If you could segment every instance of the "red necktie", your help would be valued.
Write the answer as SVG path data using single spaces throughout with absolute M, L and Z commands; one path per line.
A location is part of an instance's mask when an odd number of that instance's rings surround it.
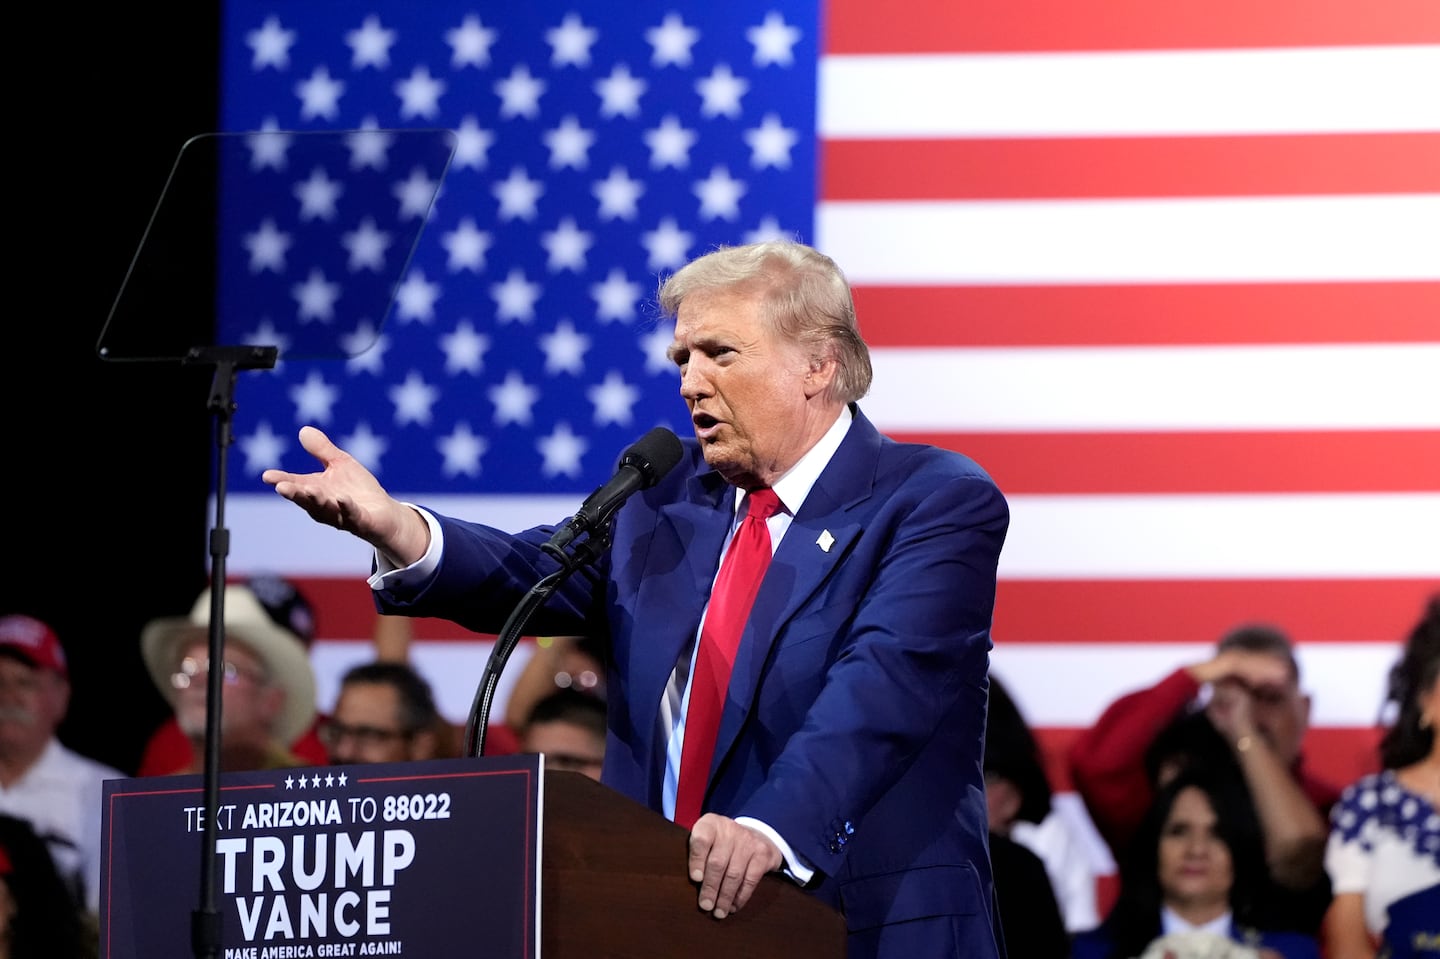
M 773 552 L 766 520 L 781 508 L 774 490 L 765 487 L 749 493 L 748 513 L 738 528 L 722 562 L 713 590 L 699 641 L 686 716 L 681 763 L 677 787 L 674 822 L 688 828 L 699 818 L 732 667 L 742 632 Z

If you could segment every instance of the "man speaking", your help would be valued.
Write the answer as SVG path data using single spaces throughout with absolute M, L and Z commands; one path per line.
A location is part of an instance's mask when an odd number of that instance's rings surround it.
M 612 545 L 585 575 L 567 578 L 532 620 L 537 634 L 596 636 L 607 648 L 609 729 L 602 781 L 690 829 L 688 872 L 698 886 L 698 907 L 720 919 L 742 908 L 766 872 L 781 871 L 844 913 L 851 957 L 995 957 L 1003 954 L 994 917 L 982 764 L 996 568 L 1008 525 L 1008 504 L 987 473 L 963 454 L 884 438 L 857 407 L 873 376 L 847 282 L 835 262 L 802 243 L 770 242 L 716 250 L 689 263 L 661 286 L 660 307 L 676 320 L 671 354 L 695 431 L 673 468 L 661 470 L 613 513 Z M 549 526 L 512 534 L 396 501 L 363 466 L 310 426 L 300 440 L 324 467 L 318 474 L 267 470 L 262 479 L 318 521 L 353 533 L 377 550 L 371 584 L 382 613 L 446 618 L 476 632 L 495 633 L 535 584 L 558 569 Z

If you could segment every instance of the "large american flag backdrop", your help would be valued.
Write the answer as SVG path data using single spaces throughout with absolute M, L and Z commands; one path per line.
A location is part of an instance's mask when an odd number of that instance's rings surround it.
M 815 244 L 848 271 L 877 371 L 864 411 L 889 435 L 964 450 L 990 470 L 1012 503 L 1012 529 L 1001 560 L 993 665 L 1043 739 L 1062 789 L 1064 748 L 1112 698 L 1205 655 L 1221 632 L 1248 620 L 1276 622 L 1301 642 L 1306 685 L 1314 693 L 1312 756 L 1337 781 L 1367 769 L 1386 669 L 1440 577 L 1440 7 L 1430 0 L 1074 4 L 971 0 L 683 3 L 233 2 L 226 3 L 222 117 L 226 131 L 455 130 L 455 153 L 375 347 L 351 360 L 289 361 L 240 381 L 228 501 L 232 575 L 276 571 L 296 577 L 319 606 L 321 702 L 331 703 L 342 668 L 369 655 L 368 550 L 314 523 L 258 481 L 263 468 L 312 469 L 294 434 L 313 422 L 368 464 L 397 496 L 508 528 L 562 520 L 611 473 L 618 452 L 658 422 L 688 429 L 651 301 L 659 277 L 714 245 L 785 233 Z M 233 223 L 236 276 L 282 276 L 273 301 L 222 295 L 221 313 L 253 342 L 283 327 L 329 322 L 346 283 L 406 250 L 353 242 L 320 279 L 286 240 L 301 218 L 330 221 L 347 238 L 345 176 L 393 175 L 397 205 L 436 188 L 421 171 L 386 165 L 385 149 L 356 152 L 350 172 L 317 172 L 272 150 L 245 175 L 272 177 L 274 202 L 246 205 Z M 445 623 L 420 620 L 413 652 L 452 719 L 465 720 L 490 643 Z

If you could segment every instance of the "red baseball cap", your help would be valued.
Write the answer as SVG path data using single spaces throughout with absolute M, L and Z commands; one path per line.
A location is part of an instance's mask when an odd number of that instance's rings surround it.
M 22 660 L 36 668 L 50 670 L 68 680 L 68 668 L 65 653 L 55 632 L 44 622 L 26 615 L 12 614 L 0 618 L 0 654 L 9 655 Z

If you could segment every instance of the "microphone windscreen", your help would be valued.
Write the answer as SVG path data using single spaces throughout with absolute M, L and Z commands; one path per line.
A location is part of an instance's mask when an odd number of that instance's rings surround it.
M 653 486 L 665 475 L 678 464 L 683 455 L 683 447 L 675 433 L 662 425 L 653 429 L 636 441 L 622 456 L 621 465 L 634 467 L 642 473 L 645 479 L 645 489 Z

